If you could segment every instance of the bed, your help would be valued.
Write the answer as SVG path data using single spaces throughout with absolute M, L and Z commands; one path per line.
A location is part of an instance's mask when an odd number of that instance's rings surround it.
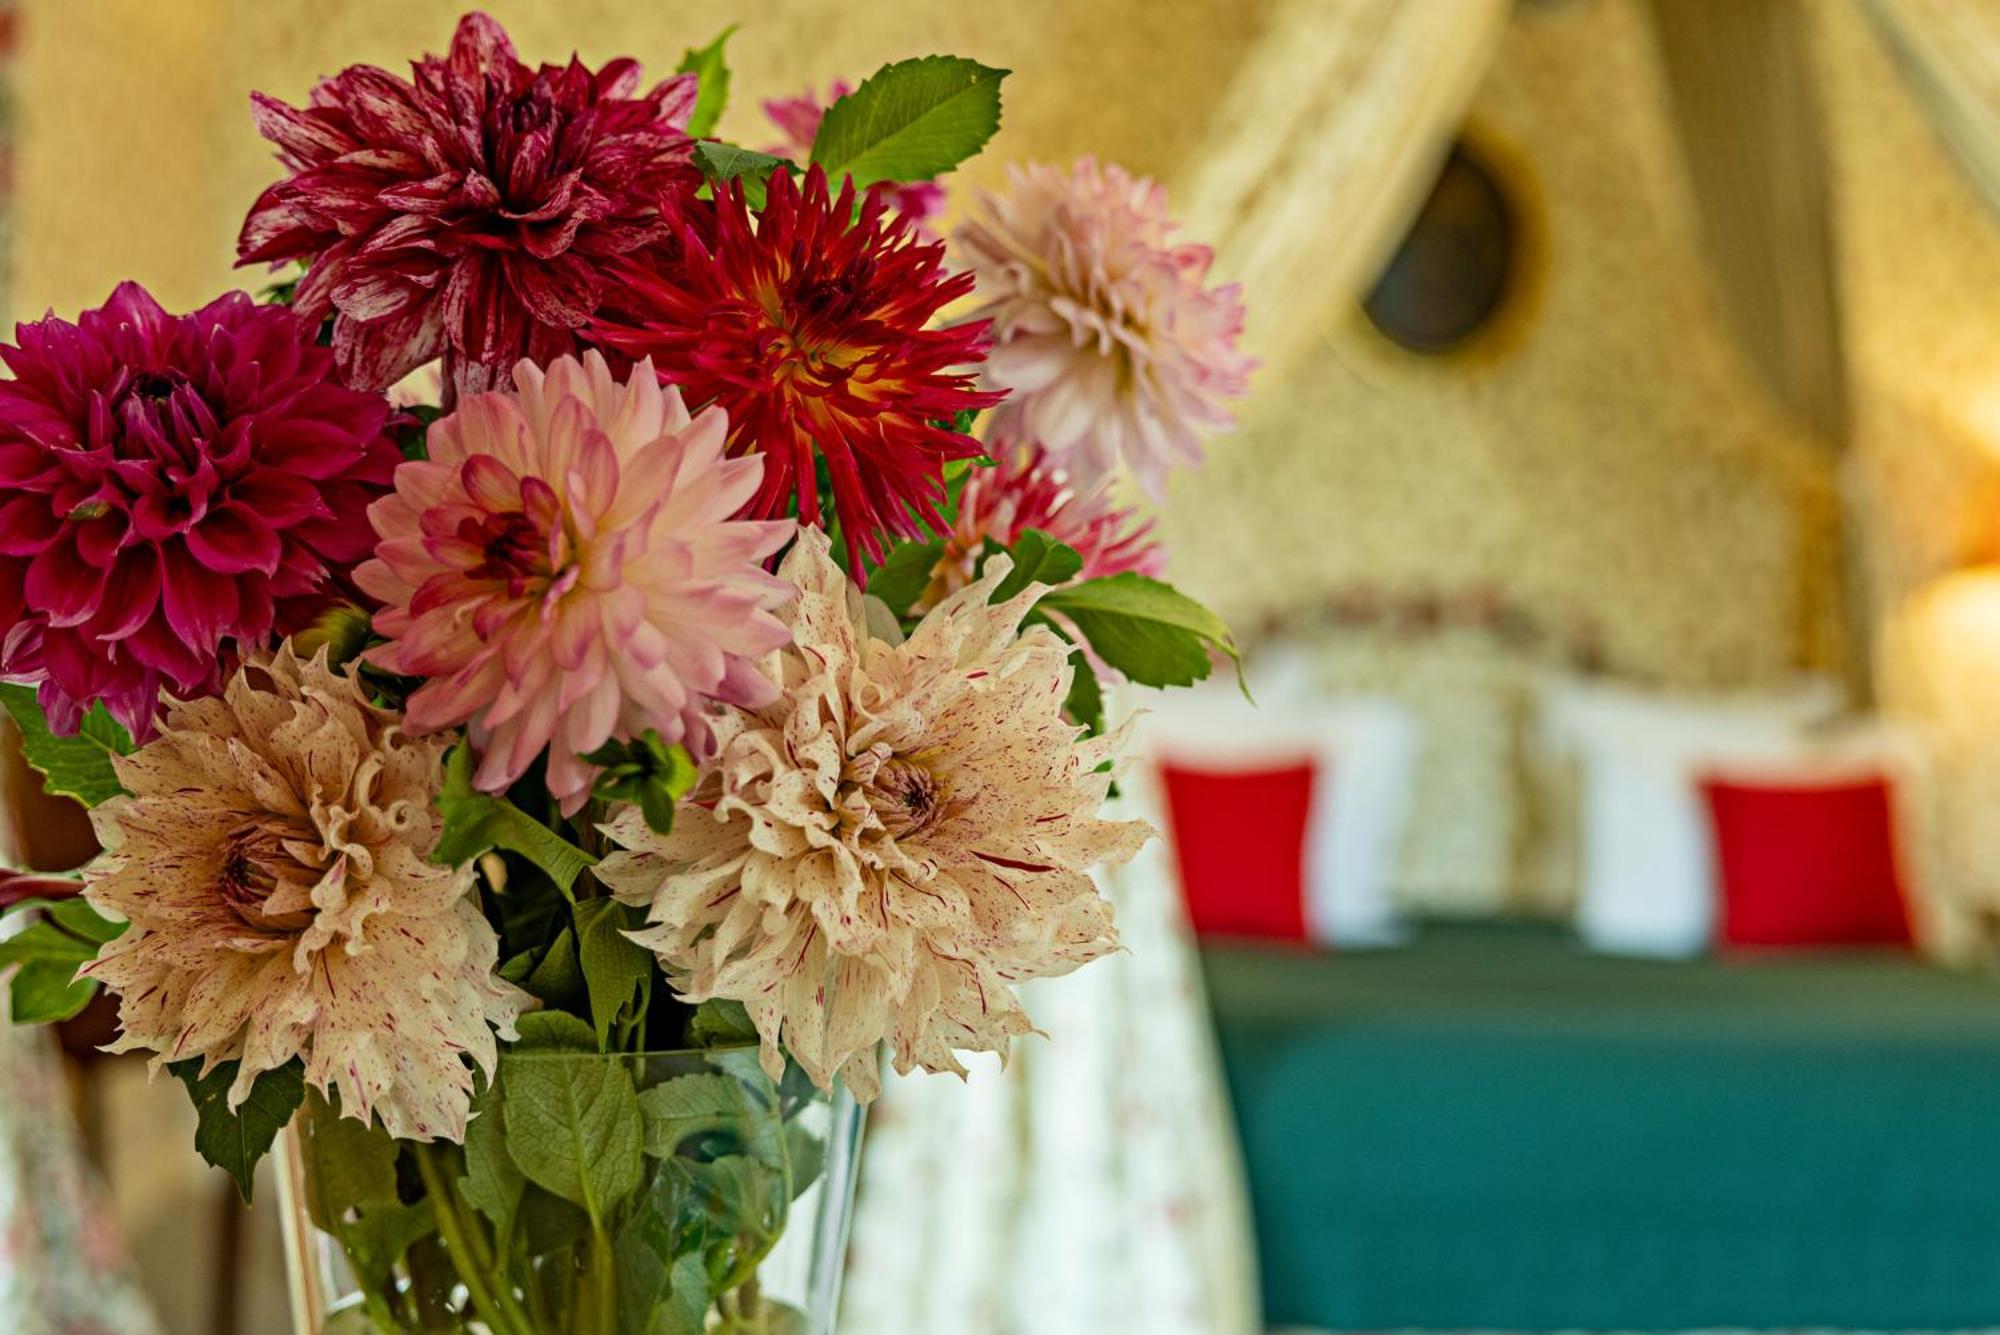
M 1330 954 L 1210 946 L 1203 958 L 1251 1184 L 1267 1321 L 1332 1329 L 1693 1329 L 1707 1327 L 1953 1328 L 2000 1324 L 2000 990 L 1991 979 L 1944 973 L 1892 954 L 1695 963 L 1650 962 L 1585 955 L 1549 926 L 1431 925 L 1405 950 Z

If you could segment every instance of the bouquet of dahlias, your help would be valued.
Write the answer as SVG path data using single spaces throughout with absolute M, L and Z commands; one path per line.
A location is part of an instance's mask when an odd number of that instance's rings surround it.
M 285 169 L 243 223 L 240 261 L 282 270 L 263 301 L 236 292 L 176 315 L 127 282 L 99 310 L 22 325 L 0 352 L 0 694 L 49 790 L 88 804 L 104 852 L 74 875 L 10 873 L 0 892 L 19 929 L 0 943 L 16 1020 L 66 1018 L 102 987 L 117 997 L 117 1050 L 144 1050 L 186 1084 L 201 1118 L 196 1148 L 250 1191 L 253 1166 L 297 1115 L 288 1179 L 343 1270 L 300 1299 L 308 1329 L 615 1332 L 827 1330 L 855 1123 L 827 1101 L 875 1098 L 882 1064 L 945 1072 L 1032 1029 L 1010 985 L 1065 972 L 1115 949 L 1115 926 L 1088 872 L 1131 857 L 1150 829 L 1104 816 L 1122 730 L 1107 728 L 1101 683 L 1190 684 L 1235 651 L 1217 618 L 1158 580 L 1163 552 L 1113 494 L 1123 468 L 1154 492 L 1245 384 L 1236 291 L 1207 284 L 1208 251 L 1172 241 L 1160 190 L 1111 166 L 1021 170 L 947 243 L 930 234 L 947 174 L 997 129 L 1003 71 L 944 56 L 894 63 L 838 97 L 766 104 L 783 143 L 766 154 L 713 139 L 728 84 L 723 35 L 650 88 L 635 63 L 526 65 L 496 23 L 476 13 L 406 77 L 359 65 L 321 82 L 303 108 L 258 94 L 253 114 Z M 792 1288 L 769 1270 L 808 1215 L 819 1234 Z

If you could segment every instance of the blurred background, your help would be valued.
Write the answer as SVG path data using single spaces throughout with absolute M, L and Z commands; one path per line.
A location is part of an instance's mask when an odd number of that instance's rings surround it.
M 1150 707 L 1126 800 L 1163 818 L 1169 841 L 1114 881 L 1130 954 L 1099 971 L 1040 986 L 1030 1006 L 1054 1038 L 971 1082 L 900 1082 L 874 1116 L 848 1293 L 850 1335 L 1238 1335 L 1268 1329 L 2000 1328 L 2000 997 L 1992 977 L 2000 891 L 2000 3 L 1986 0 L 1017 0 L 1003 6 L 818 0 L 492 0 L 528 61 L 635 55 L 658 73 L 735 21 L 725 138 L 772 141 L 758 104 L 936 50 L 1012 67 L 1000 136 L 948 190 L 955 206 L 1015 162 L 1097 155 L 1163 181 L 1189 237 L 1217 247 L 1216 275 L 1244 283 L 1259 370 L 1240 422 L 1160 511 L 1176 584 L 1224 613 L 1245 643 L 1255 709 L 1228 685 Z M 127 276 L 179 309 L 263 277 L 231 271 L 236 228 L 275 168 L 247 113 L 252 88 L 298 102 L 318 75 L 442 48 L 462 5 L 440 0 L 13 0 L 4 14 L 4 304 L 14 319 L 96 305 Z M 190 1152 L 187 1102 L 79 1029 L 60 1059 L 32 1032 L 0 1035 L 0 1310 L 19 1331 L 274 1335 L 289 1328 L 273 1193 L 248 1214 Z M 58 868 L 88 853 L 70 811 L 27 808 L 13 774 L 9 860 Z

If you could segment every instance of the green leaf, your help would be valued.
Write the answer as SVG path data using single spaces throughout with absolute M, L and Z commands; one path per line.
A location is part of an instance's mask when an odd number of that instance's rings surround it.
M 1038 530 L 1028 529 L 1019 534 L 1011 549 L 1002 549 L 988 538 L 986 553 L 988 559 L 998 551 L 1007 550 L 1013 559 L 1013 567 L 991 594 L 989 603 L 1004 602 L 1025 590 L 1031 582 L 1051 586 L 1059 586 L 1076 576 L 1082 570 L 1082 558 L 1076 551 Z
M 1051 592 L 1039 606 L 1044 610 L 1060 611 L 1072 622 L 1102 660 L 1139 684 L 1159 687 L 1191 684 L 1208 676 L 1211 669 L 1210 647 L 1237 659 L 1238 651 L 1226 624 L 1211 611 L 1162 582 L 1129 572 L 1074 584 Z
M 622 1230 L 615 1245 L 618 1275 L 619 1330 L 634 1335 L 702 1335 L 709 1305 L 708 1276 L 699 1250 L 676 1255 L 678 1240 L 669 1221 L 657 1210 L 643 1210 Z
M 57 1023 L 72 1018 L 85 1008 L 97 991 L 97 984 L 90 980 L 76 978 L 74 965 L 45 961 L 31 961 L 21 965 L 11 978 L 9 986 L 10 1019 L 17 1024 Z
M 563 1012 L 580 1012 L 587 1003 L 586 982 L 579 960 L 575 933 L 566 926 L 542 955 L 520 985 L 547 1006 Z
M 696 74 L 698 82 L 697 99 L 685 131 L 693 139 L 704 139 L 712 134 L 727 103 L 730 81 L 730 71 L 724 59 L 724 48 L 729 37 L 739 29 L 740 24 L 730 24 L 706 47 L 686 50 L 676 72 Z
M 1079 651 L 1073 651 L 1069 657 L 1073 673 L 1072 684 L 1065 702 L 1065 712 L 1092 736 L 1100 735 L 1105 729 L 1104 703 L 1099 681 L 1086 655 Z
M 783 1169 L 783 1123 L 769 1103 L 760 1105 L 742 1083 L 730 1076 L 718 1074 L 690 1074 L 665 1081 L 641 1093 L 638 1100 L 645 1120 L 645 1153 L 660 1158 L 672 1158 L 691 1138 L 722 1132 L 759 1160 L 775 1168 Z
M 72 797 L 92 807 L 124 792 L 111 763 L 112 756 L 128 754 L 135 748 L 125 729 L 111 718 L 100 701 L 84 714 L 74 736 L 59 737 L 50 732 L 33 688 L 15 683 L 0 683 L 0 700 L 22 734 L 24 755 L 29 765 L 43 775 L 45 792 Z
M 583 757 L 601 771 L 592 791 L 608 800 L 638 804 L 650 829 L 663 835 L 671 832 L 674 812 L 680 800 L 690 792 L 699 778 L 699 770 L 683 744 L 666 744 L 655 729 L 649 729 L 640 737 L 631 741 L 611 740 Z
M 460 1183 L 461 1194 L 492 1223 L 495 1236 L 503 1242 L 512 1234 L 527 1182 L 506 1150 L 502 1111 L 502 1090 L 497 1083 L 486 1087 L 473 1101 L 464 1146 L 466 1172 Z
M 836 183 L 842 175 L 852 176 L 857 189 L 882 181 L 908 182 L 932 179 L 980 151 L 1000 125 L 1000 83 L 1008 71 L 986 67 L 966 58 L 931 56 L 889 64 L 827 109 L 815 137 L 811 158 Z
M 786 1126 L 784 1134 L 787 1159 L 791 1176 L 791 1196 L 794 1201 L 816 1182 L 824 1171 L 825 1159 L 825 1144 L 819 1137 L 797 1124 Z
M 943 552 L 943 542 L 934 540 L 926 543 L 902 542 L 890 550 L 883 562 L 868 578 L 867 592 L 883 601 L 899 619 L 907 617 L 912 606 L 928 587 Z
M 474 767 L 470 747 L 462 742 L 448 753 L 445 764 L 445 781 L 436 803 L 444 818 L 443 832 L 429 858 L 435 863 L 458 866 L 493 848 L 519 853 L 547 873 L 567 896 L 580 873 L 597 860 L 513 805 L 507 798 L 478 791 L 471 786 Z
M 312 1151 L 304 1157 L 310 1169 L 304 1186 L 308 1216 L 325 1231 L 336 1232 L 350 1209 L 393 1204 L 398 1202 L 396 1165 L 400 1147 L 378 1125 L 339 1115 L 336 1107 L 315 1091 L 306 1092 L 311 1112 L 302 1127 L 309 1130 Z
M 26 1024 L 62 1021 L 80 1012 L 98 989 L 94 981 L 76 978 L 77 968 L 95 959 L 101 946 L 122 932 L 126 924 L 105 919 L 81 899 L 25 901 L 13 908 L 13 914 L 32 910 L 42 917 L 0 943 L 0 972 L 17 965 L 10 983 L 10 1014 L 14 1022 Z
M 307 1093 L 312 1105 L 307 1124 L 312 1144 L 304 1159 L 308 1169 L 304 1186 L 308 1215 L 319 1228 L 340 1238 L 348 1258 L 364 1281 L 375 1283 L 387 1277 L 412 1243 L 436 1230 L 434 1203 L 402 1204 L 397 1191 L 397 1163 L 401 1148 L 379 1125 L 337 1115 L 337 1109 L 313 1090 Z
M 719 998 L 700 1002 L 688 1027 L 688 1043 L 697 1047 L 732 1046 L 759 1042 L 759 1034 L 742 1003 L 731 999 Z
M 170 1064 L 168 1069 L 187 1086 L 198 1117 L 195 1147 L 205 1161 L 231 1174 L 246 1204 L 252 1197 L 255 1166 L 303 1101 L 305 1088 L 302 1067 L 296 1060 L 258 1075 L 241 1107 L 232 1112 L 227 1106 L 227 1093 L 237 1074 L 237 1061 L 219 1063 L 205 1076 L 200 1074 L 203 1059 L 195 1058 Z
M 746 203 L 753 210 L 761 209 L 766 201 L 768 178 L 776 170 L 796 171 L 795 165 L 785 159 L 710 140 L 701 140 L 694 145 L 694 159 L 697 166 L 713 185 L 741 181 Z
M 596 1051 L 595 1036 L 590 1026 L 575 1015 L 563 1011 L 541 1010 L 521 1015 L 516 1022 L 517 1039 L 510 1051 L 518 1053 L 541 1052 L 571 1052 L 592 1053 Z
M 502 1057 L 502 1080 L 507 1091 L 502 1114 L 508 1152 L 527 1180 L 549 1192 L 583 1207 L 595 1225 L 602 1227 L 617 1204 L 639 1186 L 642 1174 L 643 1121 L 631 1075 L 621 1061 L 563 1059 L 545 1055 L 512 1053 Z
M 634 925 L 625 906 L 607 898 L 579 902 L 575 909 L 575 930 L 582 973 L 586 985 L 598 1049 L 604 1050 L 612 1023 L 620 1012 L 651 979 L 654 961 L 651 953 L 623 933 Z

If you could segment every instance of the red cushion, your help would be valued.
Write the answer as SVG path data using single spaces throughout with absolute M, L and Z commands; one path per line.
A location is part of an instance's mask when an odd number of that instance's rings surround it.
M 1912 937 L 1897 848 L 1891 783 L 1875 775 L 1861 780 L 1812 785 L 1753 784 L 1712 779 L 1702 784 L 1714 827 L 1721 900 L 1720 943 L 1732 947 L 1911 945 Z
M 1197 935 L 1306 941 L 1304 882 L 1305 843 L 1316 768 L 1309 762 L 1251 770 L 1204 770 L 1168 762 L 1160 765 L 1170 832 L 1190 919 Z

